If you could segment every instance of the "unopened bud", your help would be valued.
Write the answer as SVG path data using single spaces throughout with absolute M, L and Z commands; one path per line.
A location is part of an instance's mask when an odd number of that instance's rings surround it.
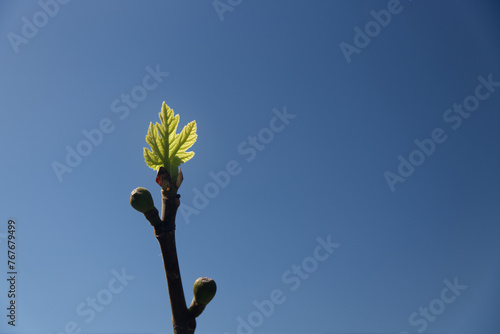
M 141 213 L 145 213 L 155 208 L 154 205 L 153 199 L 150 193 L 146 188 L 138 187 L 132 191 L 130 198 L 130 203 L 133 208 Z
M 203 305 L 206 305 L 212 300 L 216 293 L 216 284 L 214 280 L 210 278 L 206 277 L 199 277 L 195 282 L 193 288 L 193 294 L 195 303 Z

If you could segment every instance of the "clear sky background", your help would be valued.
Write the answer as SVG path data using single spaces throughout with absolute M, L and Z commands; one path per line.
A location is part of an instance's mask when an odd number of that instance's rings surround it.
M 159 246 L 147 221 L 129 206 L 129 193 L 139 185 L 150 189 L 159 208 L 161 197 L 154 171 L 146 166 L 142 151 L 149 122 L 157 122 L 163 100 L 180 116 L 180 127 L 195 119 L 199 129 L 194 158 L 183 166 L 185 180 L 180 190 L 183 206 L 177 220 L 177 247 L 187 303 L 192 299 L 192 284 L 200 275 L 214 278 L 219 292 L 198 320 L 197 332 L 211 334 L 266 334 L 413 333 L 494 334 L 500 327 L 499 135 L 500 115 L 500 7 L 496 1 L 319 1 L 219 1 L 217 13 L 213 1 L 40 1 L 0 1 L 0 186 L 0 307 L 0 333 L 172 333 L 170 307 Z M 16 327 L 7 325 L 7 220 L 16 221 Z M 81 155 L 66 161 L 69 150 Z M 232 175 L 224 177 L 229 162 Z M 84 133 L 92 133 L 93 145 Z

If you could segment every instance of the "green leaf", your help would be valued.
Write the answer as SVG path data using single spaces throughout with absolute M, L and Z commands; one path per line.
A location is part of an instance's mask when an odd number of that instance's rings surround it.
M 179 115 L 174 115 L 174 111 L 163 102 L 162 109 L 159 115 L 161 124 L 157 123 L 156 124 L 150 123 L 146 137 L 146 141 L 149 145 L 150 149 L 144 147 L 144 156 L 146 164 L 151 168 L 157 170 L 163 166 L 170 174 L 172 178 L 172 182 L 175 184 L 177 177 L 180 164 L 188 161 L 194 156 L 194 152 L 185 152 L 197 141 L 196 126 L 196 122 L 192 121 L 183 128 L 180 134 L 176 133 L 179 121 Z

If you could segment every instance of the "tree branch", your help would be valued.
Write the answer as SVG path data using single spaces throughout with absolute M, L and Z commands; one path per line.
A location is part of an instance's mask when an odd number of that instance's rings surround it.
M 157 173 L 156 181 L 162 188 L 162 208 L 161 219 L 158 211 L 154 205 L 152 196 L 147 189 L 140 187 L 133 190 L 131 194 L 130 201 L 131 206 L 138 211 L 143 213 L 145 217 L 154 228 L 155 235 L 160 245 L 167 283 L 172 314 L 172 321 L 174 334 L 194 334 L 196 326 L 196 318 L 202 313 L 206 306 L 214 296 L 216 292 L 216 284 L 211 278 L 205 277 L 201 277 L 196 280 L 193 286 L 193 300 L 189 309 L 187 308 L 181 278 L 176 247 L 175 234 L 175 220 L 177 211 L 180 204 L 180 196 L 176 193 L 182 181 L 182 173 L 179 169 L 178 177 L 174 185 L 169 174 L 162 166 Z
M 177 210 L 180 204 L 179 195 L 177 195 L 173 198 L 168 198 L 166 190 L 162 189 L 162 207 L 161 224 L 155 227 L 155 235 L 160 245 L 166 276 L 172 314 L 172 321 L 174 330 L 174 334 L 183 334 L 194 333 L 196 322 L 194 318 L 190 314 L 187 308 L 182 283 L 178 261 L 175 239 L 175 219 Z

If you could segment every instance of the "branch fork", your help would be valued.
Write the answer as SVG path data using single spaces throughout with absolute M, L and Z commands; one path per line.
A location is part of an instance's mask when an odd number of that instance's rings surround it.
M 180 170 L 174 185 L 172 185 L 172 179 L 166 168 L 160 167 L 155 181 L 162 187 L 162 210 L 160 218 L 159 212 L 154 205 L 152 197 L 148 190 L 140 187 L 131 192 L 130 202 L 133 208 L 143 213 L 145 217 L 154 228 L 154 234 L 160 245 L 166 277 L 172 313 L 172 321 L 174 334 L 190 334 L 194 333 L 196 326 L 196 318 L 200 315 L 216 293 L 216 284 L 211 278 L 203 277 L 197 279 L 194 284 L 193 289 L 193 299 L 189 309 L 187 308 L 181 278 L 177 254 L 175 239 L 175 221 L 177 210 L 180 204 L 180 196 L 177 191 L 181 184 L 183 179 L 182 173 Z

